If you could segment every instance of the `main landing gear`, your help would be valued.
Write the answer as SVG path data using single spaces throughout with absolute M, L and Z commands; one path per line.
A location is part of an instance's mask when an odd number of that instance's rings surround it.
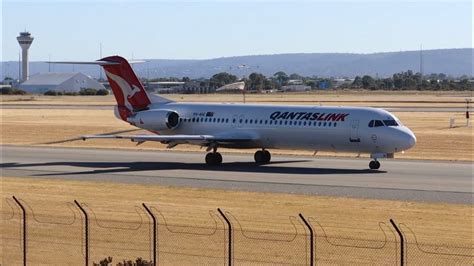
M 207 153 L 205 159 L 206 164 L 210 166 L 217 166 L 222 164 L 223 159 L 221 154 L 214 149 L 214 151 L 212 152 Z M 266 164 L 270 162 L 271 160 L 271 155 L 269 151 L 265 150 L 260 150 L 256 152 L 255 151 L 254 158 L 256 163 L 259 164 Z
M 207 153 L 207 154 L 205 158 L 206 164 L 209 165 L 215 166 L 223 164 L 222 163 L 222 156 L 220 153 L 216 152 Z
M 270 162 L 271 158 L 271 153 L 266 150 L 262 150 L 255 152 L 254 157 L 256 163 L 259 164 L 266 164 Z
M 380 162 L 376 160 L 374 160 L 369 163 L 369 168 L 373 170 L 376 170 L 380 168 Z

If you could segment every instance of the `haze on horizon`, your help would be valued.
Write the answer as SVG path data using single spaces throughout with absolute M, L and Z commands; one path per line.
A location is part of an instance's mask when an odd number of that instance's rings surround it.
M 18 1 L 4 0 L 2 4 L 2 61 L 18 61 L 19 46 L 16 40 L 19 31 L 29 30 L 35 39 L 30 49 L 30 61 L 65 60 L 91 60 L 99 58 L 101 42 L 103 55 L 119 54 L 129 58 L 202 59 L 248 55 L 291 53 L 365 53 L 418 50 L 423 43 L 423 49 L 472 48 L 472 15 L 473 7 L 471 1 L 381 1 L 377 2 L 351 1 L 338 2 L 306 1 L 287 2 L 259 1 L 255 2 L 245 1 L 236 2 L 230 1 L 136 1 Z

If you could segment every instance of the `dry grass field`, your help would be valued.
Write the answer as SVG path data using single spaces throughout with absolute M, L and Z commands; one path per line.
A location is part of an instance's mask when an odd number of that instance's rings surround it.
M 210 234 L 209 228 L 216 227 L 215 212 L 217 206 L 228 212 L 239 221 L 243 233 L 235 234 L 236 264 L 271 264 L 286 263 L 303 264 L 308 261 L 298 261 L 294 250 L 285 248 L 297 243 L 305 246 L 304 229 L 296 217 L 291 219 L 297 226 L 292 225 L 289 218 L 301 213 L 310 218 L 319 239 L 316 253 L 323 254 L 317 264 L 388 264 L 396 248 L 393 233 L 386 225 L 390 218 L 411 228 L 417 238 L 404 226 L 408 239 L 408 255 L 412 264 L 472 265 L 473 231 L 472 205 L 440 204 L 267 193 L 261 193 L 94 182 L 1 177 L 2 265 L 19 265 L 20 251 L 18 211 L 10 199 L 13 194 L 28 204 L 30 240 L 28 244 L 28 257 L 35 264 L 68 265 L 73 260 L 80 261 L 83 257 L 80 214 L 74 206 L 68 205 L 75 199 L 87 205 L 88 210 L 94 210 L 91 225 L 91 257 L 95 262 L 111 254 L 116 259 L 131 259 L 138 256 L 150 258 L 149 227 L 139 226 L 144 222 L 148 224 L 146 213 L 136 208 L 144 202 L 160 212 L 159 223 L 166 226 L 165 233 L 160 233 L 160 263 L 175 265 L 222 264 L 223 228 L 219 219 L 219 237 Z M 1 105 L 17 105 L 16 109 L 2 108 L 0 126 L 1 144 L 76 147 L 139 149 L 166 149 L 162 144 L 146 143 L 137 147 L 134 143 L 117 140 L 92 140 L 84 142 L 76 139 L 81 135 L 120 132 L 128 134 L 144 133 L 115 118 L 111 110 L 88 109 L 83 106 L 102 105 L 111 106 L 115 103 L 112 96 L 99 97 L 0 96 Z M 454 160 L 473 161 L 473 129 L 464 127 L 463 113 L 435 112 L 400 112 L 395 114 L 417 134 L 418 142 L 414 148 L 396 157 L 410 159 Z M 300 94 L 247 94 L 247 102 L 294 104 L 411 107 L 463 107 L 465 98 L 471 93 L 445 92 L 441 93 L 425 92 L 351 92 Z M 241 102 L 241 95 L 169 95 L 171 99 L 180 101 Z M 26 109 L 18 105 L 51 105 L 52 109 Z M 281 150 L 272 153 L 311 155 L 307 152 Z M 200 149 L 198 147 L 183 145 L 176 148 L 183 151 Z M 317 153 L 323 156 L 356 156 L 353 154 Z M 456 118 L 458 127 L 448 128 L 450 117 Z M 67 108 L 62 110 L 61 105 L 83 105 L 81 109 Z M 462 254 L 453 262 L 451 256 L 434 254 Z M 281 239 L 262 241 L 250 236 Z M 291 238 L 296 228 L 299 237 Z M 415 245 L 416 241 L 424 246 L 422 250 Z M 386 236 L 389 244 L 380 246 L 385 240 Z
M 162 252 L 161 262 L 174 265 L 186 265 L 217 262 L 210 257 L 182 256 L 178 252 L 204 252 L 198 255 L 213 251 L 209 237 L 200 238 L 190 233 L 189 226 L 211 228 L 215 227 L 214 221 L 209 215 L 209 210 L 214 210 L 218 207 L 228 212 L 239 221 L 243 231 L 251 235 L 251 231 L 268 232 L 263 236 L 280 238 L 286 235 L 275 236 L 276 232 L 288 234 L 295 231 L 288 217 L 302 213 L 311 220 L 317 234 L 320 238 L 317 242 L 321 264 L 367 264 L 366 258 L 380 256 L 380 265 L 392 258 L 392 249 L 372 250 L 357 248 L 337 249 L 323 241 L 324 234 L 336 242 L 359 246 L 369 245 L 362 240 L 374 240 L 383 243 L 385 236 L 379 227 L 379 221 L 388 224 L 389 218 L 406 225 L 403 229 L 408 239 L 409 258 L 413 264 L 466 265 L 472 258 L 473 238 L 472 223 L 472 206 L 467 205 L 418 203 L 393 201 L 266 193 L 259 193 L 125 184 L 2 177 L 2 216 L 4 221 L 2 235 L 7 238 L 2 255 L 5 265 L 10 265 L 14 258 L 18 258 L 18 230 L 10 230 L 19 226 L 18 220 L 12 219 L 12 209 L 6 200 L 13 195 L 28 204 L 30 240 L 28 246 L 29 258 L 37 264 L 69 264 L 68 259 L 81 259 L 81 222 L 71 223 L 72 216 L 80 214 L 72 206 L 71 210 L 67 204 L 75 199 L 87 204 L 88 211 L 94 210 L 91 223 L 92 259 L 97 260 L 111 254 L 115 259 L 137 256 L 149 257 L 149 228 L 117 231 L 119 227 L 132 229 L 144 219 L 148 223 L 143 212 L 135 208 L 144 202 L 162 214 L 158 219 L 162 230 L 167 222 L 168 228 L 182 234 L 160 234 L 161 242 L 160 250 L 166 250 L 173 240 L 176 254 Z M 266 246 L 255 247 L 253 242 L 240 243 L 246 239 L 236 233 L 235 256 L 239 256 L 249 245 L 256 249 L 252 256 L 256 259 L 278 262 L 278 253 L 277 245 L 261 242 Z M 430 251 L 465 254 L 455 260 L 451 257 L 434 256 Z M 423 252 L 416 247 L 414 238 L 407 227 L 414 232 L 419 245 L 428 243 L 434 246 L 425 246 Z M 389 227 L 381 225 L 390 242 L 394 239 Z M 221 237 L 212 242 L 219 248 L 223 245 Z M 305 235 L 300 223 L 296 221 L 299 234 Z M 97 217 L 101 222 L 100 226 L 94 221 Z M 178 228 L 183 225 L 188 226 L 186 230 Z M 119 243 L 122 248 L 116 247 L 113 243 Z M 110 230 L 116 234 L 107 234 Z M 236 264 L 250 264 L 243 262 Z
M 98 134 L 133 130 L 134 128 L 123 122 L 116 119 L 111 110 L 63 109 L 53 107 L 61 105 L 114 105 L 114 100 L 112 96 L 102 97 L 56 97 L 34 96 L 5 96 L 1 98 L 2 104 L 52 105 L 51 109 L 1 109 L 1 144 L 62 146 L 73 147 L 114 148 L 118 146 L 129 149 L 165 149 L 165 146 L 158 143 L 145 143 L 137 148 L 134 143 L 118 140 L 62 141 L 77 139 L 80 135 L 91 134 Z M 465 127 L 464 113 L 434 112 L 395 112 L 402 122 L 412 129 L 416 135 L 418 140 L 415 147 L 403 154 L 396 154 L 397 158 L 412 159 L 457 160 L 473 161 L 473 128 Z M 319 104 L 311 98 L 321 99 L 321 104 L 328 105 L 387 106 L 410 107 L 418 106 L 459 107 L 465 106 L 464 99 L 470 94 L 453 92 L 447 93 L 421 93 L 409 92 L 405 94 L 398 93 L 350 92 L 333 93 L 327 92 L 322 94 L 315 93 L 307 95 L 303 94 L 252 94 L 247 96 L 247 102 L 256 102 L 290 104 Z M 241 95 L 228 95 L 214 94 L 212 95 L 169 95 L 172 99 L 180 101 L 204 101 L 217 102 L 222 101 L 237 102 L 241 100 Z M 273 153 L 309 155 L 313 152 L 290 151 L 280 150 Z M 322 152 L 317 155 L 328 156 L 357 156 L 354 154 L 339 154 L 328 152 Z M 199 147 L 182 145 L 175 148 L 179 150 L 199 150 Z M 458 125 L 454 128 L 449 128 L 449 118 L 455 118 Z M 240 151 L 232 150 L 232 152 L 254 152 L 252 151 Z M 141 133 L 138 131 L 129 133 Z

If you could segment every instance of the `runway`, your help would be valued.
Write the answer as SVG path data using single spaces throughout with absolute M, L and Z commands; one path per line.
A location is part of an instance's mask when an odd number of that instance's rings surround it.
M 5 177 L 23 177 L 102 181 L 126 183 L 151 184 L 251 191 L 321 195 L 426 202 L 438 202 L 472 204 L 473 188 L 472 176 L 473 168 L 471 163 L 463 162 L 383 160 L 381 169 L 377 171 L 368 169 L 368 159 L 351 159 L 311 157 L 273 156 L 271 164 L 260 166 L 253 164 L 253 155 L 223 154 L 224 162 L 222 166 L 209 167 L 204 164 L 204 153 L 189 152 L 87 149 L 2 146 L 1 175 Z

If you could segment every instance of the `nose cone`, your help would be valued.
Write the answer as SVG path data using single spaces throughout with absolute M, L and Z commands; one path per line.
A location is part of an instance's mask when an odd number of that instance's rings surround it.
M 403 128 L 402 130 L 401 128 L 400 140 L 401 146 L 400 144 L 402 150 L 407 150 L 415 146 L 417 140 L 415 135 L 414 134 L 411 130 L 407 128 Z
M 415 146 L 417 140 L 416 137 L 412 131 L 408 129 L 409 133 L 408 134 L 408 141 L 409 145 L 408 149 L 413 147 L 414 146 Z
M 409 129 L 405 127 L 390 127 L 387 133 L 386 138 L 386 146 L 387 148 L 386 152 L 391 153 L 395 153 L 410 149 L 416 144 L 416 137 L 413 132 Z

